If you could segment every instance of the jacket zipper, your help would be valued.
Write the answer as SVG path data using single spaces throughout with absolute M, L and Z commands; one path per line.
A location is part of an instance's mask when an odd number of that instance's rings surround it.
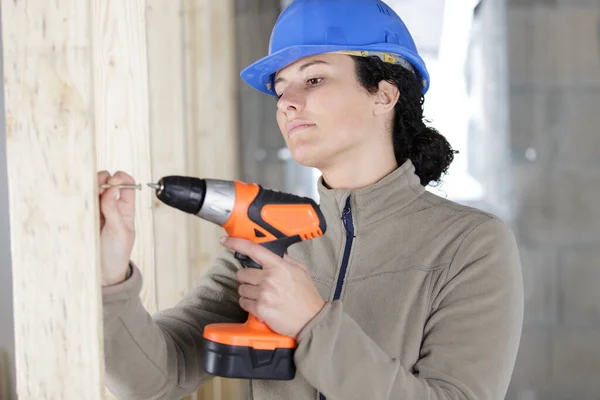
M 347 270 L 350 253 L 352 246 L 354 237 L 354 227 L 352 217 L 352 212 L 350 202 L 350 196 L 348 196 L 345 206 L 343 210 L 341 219 L 342 219 L 344 227 L 346 231 L 346 241 L 341 265 L 334 294 L 333 300 L 337 300 L 340 299 Z M 326 400 L 326 396 L 319 392 L 319 400 Z

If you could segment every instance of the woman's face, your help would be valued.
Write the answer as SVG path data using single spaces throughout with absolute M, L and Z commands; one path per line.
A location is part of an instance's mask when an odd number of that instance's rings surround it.
M 285 140 L 295 160 L 301 164 L 317 168 L 321 170 L 337 163 L 344 163 L 359 154 L 362 147 L 366 145 L 371 137 L 374 119 L 373 112 L 373 97 L 360 86 L 355 74 L 355 64 L 349 56 L 337 54 L 324 54 L 304 58 L 280 70 L 275 77 L 275 90 L 280 97 L 277 107 L 277 122 Z

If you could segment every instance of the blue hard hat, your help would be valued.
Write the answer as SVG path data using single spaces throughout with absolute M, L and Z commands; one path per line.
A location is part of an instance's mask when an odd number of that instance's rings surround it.
M 276 72 L 302 58 L 318 54 L 338 52 L 362 56 L 376 55 L 385 61 L 401 65 L 408 69 L 417 70 L 422 81 L 422 92 L 426 93 L 429 87 L 429 75 L 425 63 L 418 53 L 413 38 L 401 18 L 386 4 L 380 0 L 294 0 L 280 15 L 272 31 L 269 46 L 269 55 L 255 62 L 243 70 L 240 75 L 249 85 L 262 92 L 276 96 L 272 83 L 272 77 Z

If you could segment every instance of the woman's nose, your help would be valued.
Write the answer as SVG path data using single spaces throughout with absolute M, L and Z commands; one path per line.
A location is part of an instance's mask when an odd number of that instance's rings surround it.
M 285 90 L 285 91 L 278 101 L 277 105 L 280 110 L 285 113 L 290 112 L 296 112 L 300 111 L 304 108 L 305 100 L 303 95 L 300 91 L 296 89 L 289 88 Z

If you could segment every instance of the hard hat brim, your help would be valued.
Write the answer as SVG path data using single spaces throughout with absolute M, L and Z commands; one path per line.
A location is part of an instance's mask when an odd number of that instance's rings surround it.
M 358 50 L 384 52 L 392 53 L 400 56 L 412 64 L 419 73 L 422 80 L 422 91 L 424 95 L 427 91 L 430 84 L 429 74 L 423 62 L 419 56 L 405 47 L 389 43 L 382 44 L 359 46 L 323 45 L 301 45 L 288 47 L 263 58 L 243 69 L 240 75 L 243 80 L 252 87 L 259 91 L 273 96 L 277 95 L 273 88 L 269 88 L 271 76 L 281 69 L 305 57 L 344 50 Z

